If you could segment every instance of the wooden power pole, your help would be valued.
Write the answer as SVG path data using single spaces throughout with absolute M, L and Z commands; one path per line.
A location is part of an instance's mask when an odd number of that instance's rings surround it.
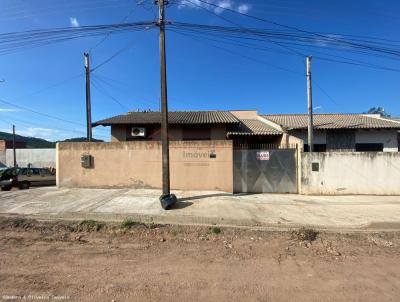
M 86 76 L 86 110 L 87 130 L 87 141 L 90 142 L 92 141 L 92 135 L 91 108 L 91 104 L 90 83 L 90 60 L 89 55 L 88 53 L 84 53 L 85 72 Z
M 13 125 L 13 164 L 14 168 L 17 167 L 16 151 L 16 146 L 15 131 L 15 125 Z
M 165 0 L 158 0 L 159 10 L 159 20 L 158 24 L 160 31 L 159 36 L 160 58 L 160 71 L 161 93 L 161 129 L 162 151 L 162 194 L 160 197 L 160 201 L 163 208 L 167 209 L 176 202 L 176 197 L 174 194 L 170 194 L 170 176 L 169 153 L 168 119 L 167 85 L 166 62 L 165 35 L 165 5 L 168 4 Z
M 311 65 L 311 61 L 312 57 L 308 56 L 306 59 L 307 71 L 307 86 L 308 106 L 308 140 L 309 152 L 313 152 L 313 114 L 312 93 L 312 82 Z

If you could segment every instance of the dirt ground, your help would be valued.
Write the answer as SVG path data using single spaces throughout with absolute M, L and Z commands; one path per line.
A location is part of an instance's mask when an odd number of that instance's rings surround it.
M 212 227 L 147 225 L 128 220 L 121 224 L 104 224 L 94 221 L 72 222 L 42 222 L 20 218 L 4 218 L 0 219 L 0 299 L 6 300 L 111 301 L 364 301 L 400 301 L 400 232 L 343 234 L 333 233 L 315 233 L 311 230 L 296 230 L 289 232 L 272 232 L 241 229 Z

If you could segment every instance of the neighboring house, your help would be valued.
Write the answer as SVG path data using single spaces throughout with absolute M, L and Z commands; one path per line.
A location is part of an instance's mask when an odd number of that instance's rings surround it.
M 0 140 L 0 168 L 3 168 L 7 166 L 7 150 L 13 149 L 13 141 L 11 140 Z M 15 141 L 15 148 L 18 149 L 24 149 L 27 147 L 27 143 L 23 141 Z
M 30 164 L 33 167 L 41 168 L 44 167 L 55 167 L 56 163 L 56 149 L 50 148 L 46 149 L 26 148 L 28 143 L 19 141 L 15 143 L 16 149 L 16 159 L 18 167 L 26 167 Z M 12 141 L 8 141 L 0 140 L 0 168 L 8 166 L 13 166 L 14 162 L 14 154 L 12 145 Z
M 398 132 L 398 151 L 400 151 L 400 129 Z M 400 123 L 400 117 L 396 117 L 394 118 L 390 118 L 393 120 Z
M 13 141 L 11 140 L 0 140 L 0 150 L 11 149 L 13 148 Z M 15 147 L 16 149 L 20 149 L 27 148 L 27 143 L 23 141 L 15 141 Z
M 322 152 L 327 151 L 376 151 L 393 152 L 398 151 L 399 144 L 397 137 L 400 126 L 400 122 L 380 117 L 380 115 L 368 114 L 314 114 L 313 118 L 314 130 L 314 150 Z M 263 117 L 281 126 L 283 130 L 292 136 L 299 138 L 304 141 L 304 149 L 308 150 L 307 137 L 308 114 L 280 114 L 278 115 L 263 115 Z
M 307 140 L 307 129 L 308 115 L 302 114 L 258 115 L 256 111 L 250 110 L 244 111 L 203 111 L 169 112 L 169 140 L 223 140 L 228 139 L 233 140 L 234 146 L 248 146 L 252 148 L 264 148 L 269 145 L 279 146 L 284 148 L 297 145 L 307 151 L 308 147 Z M 380 117 L 379 115 L 357 114 L 314 114 L 314 148 L 315 152 L 334 151 L 382 151 L 389 152 L 398 151 L 399 146 L 397 135 L 400 128 L 400 122 Z M 161 126 L 161 112 L 131 112 L 124 115 L 120 115 L 96 122 L 92 126 L 111 126 L 111 141 L 148 140 L 160 140 Z

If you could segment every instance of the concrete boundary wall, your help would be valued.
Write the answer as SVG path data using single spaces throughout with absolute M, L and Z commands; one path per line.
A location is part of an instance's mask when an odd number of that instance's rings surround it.
M 162 181 L 161 166 L 161 143 L 157 141 L 134 141 L 130 142 L 92 143 L 57 143 L 57 185 L 61 187 L 115 188 L 119 187 L 136 188 L 161 188 Z M 218 190 L 232 193 L 233 187 L 232 154 L 232 142 L 224 140 L 213 140 L 211 141 L 170 141 L 170 148 L 171 188 L 185 190 Z M 91 155 L 93 159 L 93 168 L 82 168 L 80 159 L 83 154 Z
M 325 152 L 323 153 L 302 153 L 301 158 L 301 184 L 300 193 L 305 194 L 336 195 L 343 194 L 364 194 L 387 195 L 400 195 L 400 152 Z
M 55 168 L 56 164 L 56 148 L 50 149 L 52 148 L 40 149 L 33 149 L 29 148 L 27 149 L 16 149 L 16 153 L 17 165 L 20 167 L 27 167 L 30 163 L 32 167 L 41 168 L 49 168 L 47 167 Z M 6 149 L 5 164 L 10 167 L 14 166 L 13 165 L 13 149 Z

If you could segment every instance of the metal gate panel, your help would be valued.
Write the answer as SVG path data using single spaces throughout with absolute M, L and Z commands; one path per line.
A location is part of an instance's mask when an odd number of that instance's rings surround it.
M 253 193 L 298 193 L 297 182 L 297 176 L 296 153 L 296 149 L 272 150 L 252 150 L 234 150 L 233 159 L 234 192 Z

